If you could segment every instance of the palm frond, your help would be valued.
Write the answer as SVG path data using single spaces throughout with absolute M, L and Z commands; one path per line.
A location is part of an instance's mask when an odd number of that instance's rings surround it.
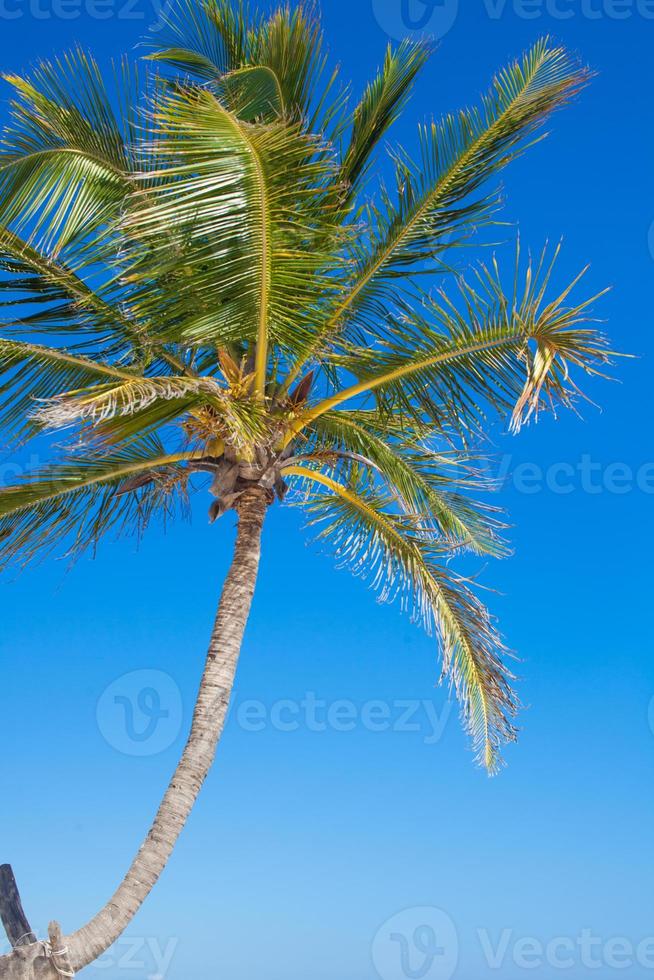
M 150 41 L 152 60 L 166 63 L 209 84 L 218 84 L 224 92 L 226 77 L 248 79 L 245 69 L 258 69 L 257 82 L 263 81 L 266 94 L 274 91 L 274 106 L 296 122 L 308 120 L 310 109 L 319 89 L 326 65 L 320 21 L 312 7 L 303 4 L 281 7 L 269 16 L 253 12 L 244 0 L 212 0 L 199 4 L 184 0 L 177 0 L 164 13 L 163 32 Z M 241 114 L 233 103 L 229 108 L 243 119 L 258 117 L 259 113 L 249 110 Z M 249 101 L 254 95 L 254 89 L 248 85 Z
M 483 460 L 468 459 L 461 449 L 439 453 L 429 448 L 427 442 L 388 425 L 388 416 L 373 412 L 341 410 L 327 413 L 314 421 L 309 434 L 309 459 L 313 453 L 345 452 L 366 458 L 374 467 L 379 478 L 394 495 L 405 514 L 438 534 L 446 545 L 458 550 L 468 550 L 475 554 L 500 557 L 508 553 L 500 534 L 506 527 L 499 509 L 472 496 L 487 492 L 492 488 L 482 474 Z
M 127 136 L 116 116 L 97 63 L 79 48 L 51 63 L 41 62 L 28 77 L 5 76 L 16 92 L 12 105 L 12 123 L 5 129 L 0 146 L 0 220 L 20 234 L 27 232 L 49 253 L 60 252 L 81 236 L 88 237 L 93 230 L 114 220 L 129 189 L 129 174 L 133 168 L 133 157 L 126 141 Z
M 195 403 L 220 398 L 221 390 L 214 380 L 209 378 L 183 378 L 167 377 L 159 378 L 128 377 L 119 383 L 96 384 L 90 387 L 76 391 L 69 391 L 49 401 L 34 413 L 34 419 L 45 427 L 58 428 L 84 422 L 99 424 L 111 418 L 134 415 L 148 408 L 155 402 L 180 402 L 180 411 Z
M 65 350 L 0 338 L 0 424 L 7 433 L 24 433 L 30 429 L 29 418 L 34 411 L 36 403 L 55 398 L 70 390 L 111 378 L 114 382 L 121 378 L 131 378 L 131 373 L 96 359 L 82 357 Z
M 352 116 L 352 128 L 349 144 L 344 155 L 341 174 L 343 182 L 350 187 L 350 194 L 354 192 L 358 183 L 366 173 L 371 163 L 371 157 L 376 147 L 399 117 L 406 103 L 416 77 L 430 56 L 432 49 L 429 43 L 404 40 L 395 51 L 389 44 L 383 67 L 366 89 Z
M 273 70 L 265 66 L 247 66 L 227 74 L 214 86 L 213 90 L 234 115 L 245 122 L 272 122 L 282 119 L 286 113 L 284 98 L 278 78 Z
M 8 327 L 23 334 L 26 329 L 75 335 L 79 342 L 84 335 L 92 344 L 114 335 L 119 349 L 133 348 L 141 353 L 147 342 L 142 325 L 129 320 L 111 290 L 107 297 L 89 285 L 64 263 L 45 254 L 4 226 L 0 225 L 0 270 L 7 274 L 0 282 L 0 288 L 11 295 L 11 300 L 1 305 L 10 310 L 35 305 L 39 308 L 16 320 L 6 316 L 2 324 L 6 334 Z
M 552 46 L 545 37 L 522 57 L 499 73 L 480 107 L 451 115 L 420 129 L 421 158 L 419 167 L 411 163 L 405 152 L 396 153 L 397 203 L 384 191 L 381 207 L 373 206 L 371 214 L 372 240 L 369 246 L 357 249 L 355 273 L 290 376 L 295 377 L 307 359 L 320 351 L 324 344 L 350 319 L 365 316 L 367 311 L 378 320 L 389 286 L 394 300 L 396 283 L 414 269 L 438 259 L 461 227 L 485 219 L 494 199 L 487 194 L 476 200 L 472 197 L 486 181 L 529 146 L 529 138 L 549 115 L 567 103 L 588 80 L 588 73 L 561 48 Z
M 165 279 L 167 265 L 188 270 L 188 275 L 177 276 L 165 317 L 188 342 L 213 342 L 224 346 L 246 340 L 257 352 L 257 384 L 262 390 L 269 343 L 292 346 L 307 328 L 317 296 L 336 288 L 331 274 L 339 259 L 326 244 L 327 218 L 324 211 L 334 165 L 317 142 L 285 124 L 251 127 L 227 111 L 212 93 L 196 89 L 166 95 L 157 106 L 156 115 L 159 131 L 159 169 L 149 177 L 154 181 L 146 199 L 140 199 L 126 218 L 125 231 L 148 246 L 143 272 L 137 267 L 132 278 L 144 277 L 144 314 L 153 296 L 151 285 L 153 267 L 160 270 L 155 278 Z M 178 243 L 182 259 L 161 236 L 164 226 Z
M 194 0 L 178 0 L 162 9 L 160 24 L 156 34 L 148 40 L 148 46 L 153 49 L 148 56 L 150 60 L 166 63 L 175 69 L 192 75 L 206 82 L 217 82 L 227 73 L 241 68 L 248 63 L 248 51 L 251 17 L 248 5 L 242 0 L 211 0 L 199 3 Z
M 212 377 L 152 377 L 128 376 L 119 382 L 100 384 L 61 394 L 43 403 L 32 415 L 33 422 L 43 427 L 56 429 L 72 426 L 84 426 L 84 441 L 116 444 L 137 440 L 176 421 L 185 427 L 188 439 L 196 429 L 206 438 L 228 439 L 231 445 L 246 452 L 265 434 L 267 418 L 260 401 L 247 395 L 237 400 Z
M 518 246 L 512 292 L 505 292 L 497 259 L 490 266 L 480 265 L 472 284 L 460 278 L 458 305 L 442 290 L 426 302 L 421 313 L 406 307 L 402 319 L 389 319 L 371 347 L 354 350 L 342 357 L 342 366 L 363 380 L 337 393 L 306 413 L 307 422 L 354 399 L 373 392 L 384 410 L 402 413 L 406 419 L 428 417 L 442 430 L 451 426 L 463 431 L 478 427 L 489 409 L 512 412 L 512 427 L 515 431 L 542 407 L 572 406 L 581 393 L 570 375 L 574 368 L 587 375 L 600 374 L 613 357 L 605 337 L 590 325 L 590 308 L 596 296 L 568 306 L 568 298 L 580 275 L 551 301 L 545 298 L 559 248 L 549 266 L 545 250 L 536 266 L 529 260 L 521 287 L 518 272 L 520 253 Z
M 171 510 L 179 493 L 183 495 L 188 472 L 184 464 L 193 457 L 190 453 L 166 454 L 157 440 L 149 439 L 114 452 L 69 459 L 38 472 L 14 486 L 0 488 L 0 570 L 16 563 L 23 565 L 63 547 L 68 554 L 79 554 L 112 529 L 131 533 L 142 531 L 157 512 L 165 514 Z M 133 490 L 129 489 L 134 477 L 149 474 L 154 480 Z
M 292 466 L 285 473 L 286 478 L 301 480 L 307 489 L 306 505 L 313 523 L 320 526 L 320 539 L 328 541 L 333 548 L 338 562 L 366 580 L 384 602 L 399 601 L 415 622 L 437 632 L 441 647 L 444 677 L 453 684 L 461 704 L 464 724 L 471 737 L 478 761 L 493 775 L 502 766 L 501 749 L 503 742 L 515 741 L 516 733 L 511 720 L 517 709 L 517 701 L 510 685 L 513 678 L 503 662 L 506 651 L 487 610 L 465 581 L 454 576 L 442 563 L 445 551 L 413 522 L 392 512 L 393 500 L 378 495 L 360 483 L 345 487 L 319 471 Z M 315 493 L 315 486 L 326 488 L 327 493 Z
M 72 338 L 77 353 L 95 356 L 100 345 L 104 359 L 113 356 L 124 364 L 134 362 L 140 366 L 148 364 L 181 372 L 192 373 L 181 357 L 158 341 L 150 326 L 132 317 L 121 289 L 91 287 L 62 261 L 46 255 L 0 224 L 0 271 L 6 274 L 0 281 L 0 290 L 11 297 L 0 305 L 9 312 L 21 308 L 20 320 L 8 315 L 0 319 L 5 335 L 23 336 L 35 332 Z
M 288 5 L 277 9 L 268 19 L 264 18 L 258 30 L 254 31 L 251 37 L 251 49 L 248 56 L 249 63 L 266 67 L 273 71 L 277 78 L 289 118 L 299 121 L 308 119 L 312 103 L 318 93 L 321 80 L 326 67 L 326 58 L 323 52 L 323 37 L 321 25 L 315 7 L 309 4 L 298 3 L 293 6 Z

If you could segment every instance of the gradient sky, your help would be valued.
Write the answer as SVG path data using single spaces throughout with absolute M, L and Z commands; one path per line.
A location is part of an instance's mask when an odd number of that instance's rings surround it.
M 392 980 L 469 980 L 564 975 L 645 978 L 654 970 L 652 866 L 654 676 L 651 619 L 653 464 L 651 394 L 654 183 L 652 119 L 654 4 L 645 0 L 505 0 L 442 0 L 432 10 L 431 27 L 445 36 L 396 135 L 413 145 L 416 120 L 473 102 L 496 68 L 545 32 L 557 36 L 592 65 L 598 76 L 576 105 L 553 121 L 553 135 L 506 172 L 507 213 L 531 247 L 565 238 L 560 272 L 571 275 L 590 260 L 587 289 L 615 288 L 599 305 L 617 348 L 640 356 L 617 366 L 620 383 L 594 382 L 582 418 L 545 419 L 516 438 L 495 438 L 507 480 L 496 500 L 510 511 L 515 556 L 485 568 L 481 581 L 498 589 L 489 599 L 511 647 L 520 653 L 521 738 L 503 775 L 491 782 L 476 768 L 438 677 L 435 644 L 308 543 L 298 511 L 276 507 L 267 525 L 261 580 L 245 647 L 234 707 L 214 771 L 162 881 L 115 951 L 84 975 L 108 980 L 162 976 L 169 980 Z M 83 560 L 71 571 L 56 561 L 0 583 L 2 786 L 0 860 L 13 862 L 30 918 L 42 934 L 53 916 L 72 930 L 104 904 L 138 846 L 181 749 L 233 535 L 232 518 L 208 530 L 202 499 L 193 524 L 149 534 L 137 550 L 133 541 L 105 542 L 95 561 Z M 0 0 L 1 68 L 10 73 L 81 41 L 103 62 L 133 48 L 158 11 L 150 0 Z M 389 35 L 403 35 L 401 0 L 329 0 L 323 10 L 332 53 L 358 92 L 382 56 Z M 167 715 L 145 742 L 131 740 L 117 695 L 130 698 L 154 688 Z M 2 482 L 12 479 L 12 459 L 0 458 Z M 430 955 L 432 925 L 442 952 Z M 136 712 L 137 733 L 149 723 Z

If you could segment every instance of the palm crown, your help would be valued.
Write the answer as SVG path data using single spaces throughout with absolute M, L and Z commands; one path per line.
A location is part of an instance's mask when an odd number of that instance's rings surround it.
M 538 125 L 582 86 L 588 74 L 546 38 L 498 75 L 481 105 L 420 128 L 418 158 L 394 148 L 391 187 L 371 178 L 375 151 L 404 106 L 415 79 L 430 54 L 430 44 L 406 42 L 393 49 L 355 107 L 326 66 L 319 23 L 307 9 L 282 9 L 269 18 L 223 0 L 179 8 L 167 21 L 168 40 L 150 54 L 145 79 L 124 65 L 110 94 L 94 60 L 79 50 L 10 82 L 15 94 L 0 157 L 0 241 L 4 318 L 0 339 L 1 425 L 11 438 L 30 439 L 51 432 L 52 464 L 0 492 L 0 562 L 25 561 L 56 546 L 78 551 L 111 529 L 143 528 L 153 516 L 180 510 L 199 476 L 210 479 L 213 519 L 232 507 L 246 487 L 257 485 L 282 500 L 290 487 L 343 561 L 388 599 L 396 598 L 441 639 L 444 674 L 454 684 L 480 760 L 493 772 L 502 741 L 513 739 L 516 704 L 500 638 L 485 606 L 447 559 L 462 552 L 499 555 L 503 550 L 499 512 L 475 499 L 484 477 L 472 450 L 492 413 L 510 414 L 514 430 L 542 406 L 571 403 L 577 392 L 573 369 L 594 373 L 609 358 L 604 340 L 588 323 L 588 301 L 570 301 L 571 288 L 548 297 L 553 257 L 511 262 L 505 289 L 495 259 L 464 278 L 450 265 L 477 226 L 492 220 L 500 202 L 486 182 L 533 141 Z M 431 293 L 422 286 L 428 273 L 441 277 Z M 72 433 L 61 449 L 61 429 Z

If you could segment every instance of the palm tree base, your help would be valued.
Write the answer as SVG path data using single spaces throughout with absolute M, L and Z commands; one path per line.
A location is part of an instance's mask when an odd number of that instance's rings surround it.
M 25 916 L 12 870 L 9 865 L 3 865 L 0 869 L 0 914 L 9 940 L 13 948 L 11 953 L 0 958 L 0 980 L 57 980 L 62 977 L 74 977 L 67 950 L 64 944 L 60 925 L 56 922 L 50 922 L 48 940 L 38 941 Z

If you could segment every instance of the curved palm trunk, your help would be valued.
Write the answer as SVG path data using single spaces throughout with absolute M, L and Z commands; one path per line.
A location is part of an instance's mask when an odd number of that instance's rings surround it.
M 191 732 L 181 759 L 161 804 L 151 829 L 122 883 L 107 905 L 86 925 L 64 940 L 74 970 L 79 971 L 104 953 L 118 938 L 136 914 L 163 871 L 193 807 L 213 762 L 218 742 L 223 731 L 245 628 L 250 612 L 260 560 L 261 534 L 267 506 L 266 491 L 255 487 L 245 491 L 237 505 L 239 523 L 233 561 L 224 586 L 194 714 Z

